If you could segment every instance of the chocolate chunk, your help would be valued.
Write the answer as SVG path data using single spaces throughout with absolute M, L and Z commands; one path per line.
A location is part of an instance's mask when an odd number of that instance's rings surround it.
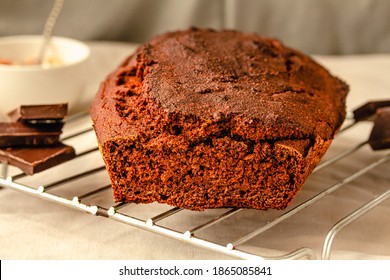
M 375 150 L 380 150 L 390 148 L 390 107 L 384 107 L 386 108 L 381 108 L 377 110 L 374 121 L 374 125 L 369 138 L 369 143 L 372 149 Z
M 27 148 L 25 147 L 17 148 L 11 147 L 13 148 L 0 149 L 0 161 L 15 166 L 19 168 L 28 175 L 32 175 L 72 159 L 75 157 L 75 150 L 71 147 L 61 143 L 55 146 L 45 147 L 31 147 Z
M 9 113 L 8 114 L 12 121 L 29 121 L 33 120 L 37 121 L 58 120 L 62 120 L 67 114 L 68 106 L 66 102 L 62 104 L 36 105 L 23 105 Z
M 33 124 L 35 125 L 19 122 L 14 122 L 12 123 L 0 123 L 0 147 L 21 146 L 52 145 L 58 143 L 60 135 L 62 131 L 63 123 L 59 122 L 58 123 L 38 124 Z
M 379 101 L 372 101 L 365 104 L 358 108 L 353 111 L 355 121 L 359 121 L 363 120 L 368 119 L 374 115 L 377 109 L 384 107 L 390 106 L 390 100 L 383 100 L 381 101 L 377 100 Z

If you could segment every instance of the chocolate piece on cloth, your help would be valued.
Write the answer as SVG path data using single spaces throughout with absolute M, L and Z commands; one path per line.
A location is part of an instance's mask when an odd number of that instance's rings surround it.
M 14 147 L 10 148 L 0 149 L 0 162 L 7 163 L 20 169 L 26 174 L 31 175 L 42 171 L 55 166 L 72 159 L 75 157 L 75 150 L 70 146 L 60 143 L 54 146 L 38 147 L 24 147 L 16 148 Z
M 58 121 L 63 119 L 67 116 L 68 104 L 66 103 L 59 104 L 27 105 L 22 105 L 14 110 L 8 113 L 8 115 L 12 121 L 44 121 L 53 120 Z
M 384 107 L 390 106 L 390 100 L 378 100 L 376 101 L 371 101 L 359 107 L 353 111 L 353 113 L 355 121 L 359 121 L 367 119 L 375 115 L 377 109 Z
M 374 125 L 369 138 L 369 144 L 373 150 L 379 150 L 386 149 L 390 148 L 390 107 L 384 107 L 386 108 L 381 108 L 376 111 L 376 113 L 374 121 Z
M 14 122 L 12 123 L 0 123 L 0 148 L 13 146 L 28 146 L 49 145 L 53 145 L 58 143 L 60 135 L 62 132 L 62 128 L 64 124 L 59 122 L 58 123 L 36 124 L 33 125 L 20 122 Z

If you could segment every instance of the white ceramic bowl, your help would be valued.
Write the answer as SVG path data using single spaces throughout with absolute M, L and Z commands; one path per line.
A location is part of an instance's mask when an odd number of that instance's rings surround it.
M 53 37 L 50 42 L 45 60 L 55 60 L 53 64 L 44 66 L 40 65 L 28 65 L 23 62 L 30 61 L 38 57 L 42 43 L 42 36 L 36 35 L 27 35 L 25 36 L 12 36 L 0 38 L 0 62 L 3 60 L 9 60 L 17 65 L 12 65 L 0 64 L 0 121 L 5 121 L 7 113 L 21 105 L 62 103 L 67 102 L 69 106 L 69 111 L 73 112 L 77 106 L 78 99 L 84 89 L 87 80 L 86 63 L 90 55 L 89 47 L 85 44 L 79 41 L 67 38 L 59 37 Z

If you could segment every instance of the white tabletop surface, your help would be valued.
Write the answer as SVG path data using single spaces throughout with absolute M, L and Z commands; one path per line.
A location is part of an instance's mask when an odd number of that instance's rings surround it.
M 233 257 L 108 219 L 87 214 L 74 209 L 9 189 L 3 188 L 0 192 L 0 259 L 229 259 Z M 308 247 L 314 249 L 317 259 L 321 257 L 322 244 L 329 229 L 339 220 L 370 200 L 390 189 L 389 161 L 317 202 L 268 232 L 263 233 L 239 247 L 266 256 L 275 256 L 292 251 L 301 247 Z M 350 85 L 351 90 L 347 100 L 349 110 L 353 109 L 369 100 L 390 98 L 390 55 L 379 55 L 333 56 L 314 56 L 317 60 Z M 390 259 L 390 201 L 387 199 L 361 218 L 340 232 L 335 239 L 330 258 L 341 259 Z M 135 44 L 104 42 L 89 42 L 92 53 L 90 64 L 90 75 L 84 96 L 79 97 L 86 110 L 98 88 L 100 81 L 134 50 Z M 383 156 L 386 152 L 373 152 L 367 145 L 350 157 L 311 176 L 292 206 L 321 191 Z M 222 230 L 210 229 L 205 232 L 204 237 L 225 242 L 232 236 L 254 229 L 278 213 L 274 211 L 259 211 L 249 210 L 224 222 Z M 88 156 L 81 162 L 62 166 L 40 175 L 25 179 L 23 183 L 39 186 L 51 178 L 67 172 L 71 173 L 86 167 L 92 167 L 102 162 L 99 152 Z M 326 158 L 367 139 L 372 123 L 366 122 L 356 126 L 335 140 Z M 201 220 L 211 212 L 186 213 L 168 221 L 167 225 L 177 226 L 184 230 L 193 227 L 194 216 Z M 94 176 L 76 184 L 69 183 L 69 192 L 76 192 L 92 183 L 106 181 L 106 175 L 103 171 L 100 176 Z M 81 151 L 84 145 L 94 144 L 95 139 L 92 132 L 76 142 L 68 141 Z M 152 213 L 161 206 L 151 205 L 133 206 L 142 215 Z M 72 129 L 78 126 L 90 127 L 89 117 L 74 123 Z M 109 192 L 104 199 L 112 199 Z

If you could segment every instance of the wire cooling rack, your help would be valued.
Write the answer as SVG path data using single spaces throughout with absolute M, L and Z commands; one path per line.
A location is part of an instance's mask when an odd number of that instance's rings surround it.
M 77 152 L 77 157 L 71 161 L 44 172 L 49 172 L 53 176 L 39 175 L 28 176 L 3 163 L 0 172 L 0 186 L 21 192 L 66 206 L 96 216 L 103 217 L 135 227 L 241 259 L 330 259 L 334 241 L 338 233 L 346 228 L 390 197 L 390 183 L 382 191 L 362 200 L 355 208 L 344 211 L 340 219 L 328 227 L 327 233 L 323 233 L 324 238 L 321 250 L 306 246 L 275 250 L 282 253 L 271 254 L 266 250 L 262 250 L 267 234 L 287 221 L 302 214 L 308 208 L 318 204 L 327 197 L 364 177 L 369 173 L 378 171 L 380 176 L 384 175 L 383 168 L 388 167 L 390 156 L 389 151 L 375 152 L 368 147 L 368 138 L 371 122 L 356 122 L 349 117 L 322 162 L 316 168 L 301 192 L 306 194 L 299 194 L 287 209 L 266 211 L 242 209 L 216 209 L 197 212 L 170 207 L 166 205 L 154 205 L 154 212 L 144 211 L 150 205 L 137 205 L 129 203 L 113 203 L 111 189 L 105 168 L 98 149 L 88 114 L 81 114 L 68 119 L 64 131 L 62 141 L 73 145 Z M 354 156 L 364 160 L 346 176 L 337 176 L 337 170 L 349 165 L 341 162 L 350 162 Z M 348 133 L 362 123 L 364 128 L 358 128 L 362 139 L 348 138 Z M 237 237 L 226 241 L 222 233 L 227 230 L 237 231 Z M 184 229 L 180 222 L 184 219 L 193 220 L 194 224 Z M 250 224 L 251 231 L 242 233 L 239 229 L 244 228 L 240 223 Z M 102 178 L 91 184 L 85 179 L 92 176 Z M 72 170 L 71 166 L 80 165 L 86 166 L 85 170 Z M 65 192 L 75 185 L 79 186 L 75 191 Z M 101 160 L 92 160 L 96 165 L 91 164 L 90 155 Z M 303 226 L 312 227 L 308 219 Z M 46 177 L 57 178 L 47 182 Z M 257 244 L 260 236 L 262 241 Z M 278 231 L 283 232 L 283 228 Z

